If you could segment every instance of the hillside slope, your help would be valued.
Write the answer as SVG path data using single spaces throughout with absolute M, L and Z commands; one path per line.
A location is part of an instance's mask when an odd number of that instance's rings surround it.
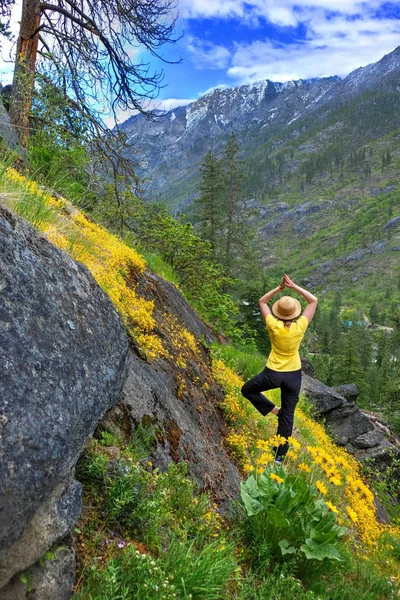
M 321 426 L 299 409 L 292 446 L 285 469 L 273 463 L 276 421 L 262 418 L 241 395 L 242 380 L 214 353 L 213 360 L 198 335 L 212 341 L 214 334 L 171 287 L 147 271 L 142 256 L 80 213 L 64 199 L 57 199 L 10 168 L 3 184 L 4 200 L 35 224 L 55 245 L 86 266 L 114 304 L 129 334 L 131 351 L 129 376 L 121 400 L 101 422 L 78 464 L 77 476 L 84 486 L 84 512 L 73 534 L 79 560 L 79 576 L 76 587 L 76 598 L 109 600 L 136 597 L 146 600 L 163 597 L 246 600 L 278 597 L 283 589 L 303 600 L 332 598 L 332 590 L 345 600 L 354 597 L 354 590 L 366 584 L 365 560 L 374 565 L 368 572 L 370 594 L 364 599 L 372 600 L 397 591 L 397 580 L 389 579 L 398 568 L 397 541 L 400 534 L 397 526 L 380 524 L 374 503 L 374 494 L 362 480 L 358 462 L 331 441 Z M 46 554 L 32 572 L 21 575 L 28 588 L 22 588 L 18 575 L 7 598 L 28 598 L 39 568 L 55 572 L 52 558 Z M 238 489 L 239 474 L 252 473 L 242 487 L 242 507 L 233 521 L 222 516 Z M 211 497 L 200 493 L 186 475 L 186 465 Z M 294 577 L 302 578 L 307 572 L 307 586 L 317 585 L 317 596 Z M 287 571 L 287 554 L 291 554 L 292 571 Z M 261 522 L 252 518 L 260 513 Z M 355 581 L 349 586 L 348 575 Z M 277 565 L 272 574 L 270 564 Z

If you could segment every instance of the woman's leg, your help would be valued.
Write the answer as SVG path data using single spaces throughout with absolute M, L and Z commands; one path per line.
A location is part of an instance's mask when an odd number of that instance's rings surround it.
M 279 413 L 277 434 L 287 438 L 292 435 L 294 420 L 294 414 L 298 399 L 301 386 L 301 368 L 300 370 L 280 374 L 283 376 L 281 386 L 281 408 Z M 289 445 L 287 444 L 280 445 L 276 450 L 276 454 L 279 458 L 285 456 L 288 450 Z
M 283 374 L 271 370 L 266 367 L 263 371 L 244 384 L 241 390 L 242 395 L 249 400 L 260 413 L 265 416 L 275 408 L 275 404 L 267 398 L 261 392 L 279 387 L 281 380 L 281 375 Z

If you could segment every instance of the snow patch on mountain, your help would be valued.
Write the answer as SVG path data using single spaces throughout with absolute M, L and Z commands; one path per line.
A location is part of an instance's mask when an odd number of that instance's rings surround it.
M 204 118 L 208 111 L 208 107 L 206 104 L 199 107 L 198 103 L 192 103 L 188 108 L 186 114 L 186 128 L 189 129 L 193 127 L 198 121 Z

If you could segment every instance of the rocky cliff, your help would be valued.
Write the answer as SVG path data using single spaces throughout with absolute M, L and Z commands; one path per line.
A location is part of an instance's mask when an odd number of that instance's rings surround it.
M 81 486 L 74 478 L 75 464 L 88 438 L 105 412 L 119 400 L 125 379 L 128 344 L 126 332 L 109 299 L 98 286 L 87 269 L 56 248 L 5 208 L 0 207 L 0 462 L 0 589 L 16 574 L 31 566 L 52 546 L 67 536 L 81 510 Z M 73 553 L 64 556 L 70 573 L 74 573 Z M 1 592 L 17 598 L 12 588 Z

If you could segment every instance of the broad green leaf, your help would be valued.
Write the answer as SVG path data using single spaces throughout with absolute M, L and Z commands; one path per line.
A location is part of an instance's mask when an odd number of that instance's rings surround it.
M 308 538 L 304 544 L 299 548 L 305 555 L 307 559 L 315 559 L 321 561 L 326 558 L 332 560 L 336 560 L 341 561 L 343 560 L 337 550 L 335 546 L 329 543 L 320 543 L 312 538 Z
M 290 509 L 297 504 L 297 498 L 296 500 L 297 494 L 289 487 L 288 489 L 285 485 L 281 490 L 275 502 L 276 507 L 284 513 L 287 514 Z
M 262 474 L 259 478 L 257 484 L 260 495 L 267 497 L 272 497 L 274 491 L 271 486 L 272 482 L 272 481 L 269 477 L 264 474 Z
M 243 486 L 240 493 L 241 494 L 241 498 L 245 507 L 248 516 L 252 516 L 260 512 L 265 509 L 262 504 L 257 500 L 251 497 Z
M 253 475 L 248 476 L 250 477 L 243 483 L 242 481 L 241 485 L 251 497 L 256 498 L 260 496 L 260 493 L 258 487 L 257 482 Z
M 267 514 L 268 521 L 275 527 L 286 527 L 290 525 L 289 521 L 288 520 L 282 512 L 274 506 L 271 506 L 268 511 Z
M 296 548 L 295 547 L 290 545 L 288 540 L 286 539 L 284 539 L 279 542 L 279 545 L 281 549 L 282 555 L 289 554 L 293 554 L 296 552 Z

